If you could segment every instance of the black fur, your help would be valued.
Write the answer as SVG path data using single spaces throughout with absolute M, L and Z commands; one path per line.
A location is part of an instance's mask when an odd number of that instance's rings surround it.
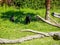
M 10 21 L 14 22 L 14 17 L 13 14 L 10 18 Z
M 31 21 L 31 16 L 29 15 L 27 15 L 25 20 L 26 24 L 30 23 Z

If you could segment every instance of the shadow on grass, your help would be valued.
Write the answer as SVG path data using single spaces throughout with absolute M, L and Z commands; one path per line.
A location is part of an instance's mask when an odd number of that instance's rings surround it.
M 1 18 L 5 20 L 7 19 L 10 20 L 10 18 L 13 14 L 14 18 L 14 21 L 15 19 L 14 23 L 19 23 L 17 22 L 25 24 L 25 18 L 27 15 L 31 15 L 32 19 L 33 22 L 34 20 L 34 18 L 35 14 L 30 13 L 26 13 L 19 11 L 10 11 L 6 12 L 2 13 L 2 14 Z

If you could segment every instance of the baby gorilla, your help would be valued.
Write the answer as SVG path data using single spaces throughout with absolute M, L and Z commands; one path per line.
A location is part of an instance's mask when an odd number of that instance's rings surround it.
M 25 21 L 26 25 L 27 24 L 31 22 L 31 16 L 29 15 L 27 15 Z
M 10 21 L 14 22 L 14 17 L 13 14 L 10 18 Z

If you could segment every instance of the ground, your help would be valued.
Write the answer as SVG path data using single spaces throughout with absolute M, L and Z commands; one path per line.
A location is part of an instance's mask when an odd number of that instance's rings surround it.
M 21 9 L 23 8 L 17 9 L 14 7 L 8 7 L 2 6 L 4 7 L 0 7 L 0 38 L 4 38 L 8 39 L 6 38 L 11 39 L 15 39 L 27 36 L 32 35 L 34 35 L 34 33 L 26 32 L 21 32 L 20 30 L 26 29 L 30 29 L 39 31 L 44 32 L 58 31 L 60 31 L 60 28 L 56 27 L 53 26 L 46 23 L 42 21 L 35 21 L 34 17 L 35 15 L 39 15 L 44 18 L 45 14 L 45 9 L 35 10 L 27 8 L 25 8 Z M 46 38 L 48 37 L 40 39 L 36 39 L 29 41 L 24 42 L 20 44 L 21 43 L 13 44 L 0 44 L 1 45 L 60 45 L 60 41 L 56 41 L 54 40 L 50 37 Z M 25 23 L 24 25 L 25 16 L 28 15 L 28 14 L 32 16 L 33 17 L 33 21 L 32 19 L 31 23 L 26 25 Z M 9 19 L 9 17 L 12 15 L 14 15 L 15 22 L 11 22 Z M 59 18 L 56 18 L 50 15 L 50 16 L 54 18 L 54 20 L 56 20 L 59 24 L 60 20 Z M 58 9 L 52 10 L 51 8 L 51 12 L 55 12 L 53 11 L 59 12 L 60 9 L 56 10 Z

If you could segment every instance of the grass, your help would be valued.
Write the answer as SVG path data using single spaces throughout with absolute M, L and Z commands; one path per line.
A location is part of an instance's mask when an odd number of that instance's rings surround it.
M 8 39 L 6 38 L 11 39 L 15 39 L 27 36 L 32 35 L 34 35 L 34 33 L 26 32 L 20 32 L 20 30 L 26 29 L 30 29 L 39 31 L 44 32 L 58 31 L 60 31 L 60 28 L 52 26 L 44 22 L 40 21 L 39 22 L 37 21 L 32 20 L 32 22 L 31 23 L 26 25 L 25 23 L 24 25 L 24 20 L 26 15 L 31 15 L 33 17 L 38 14 L 39 15 L 43 17 L 44 19 L 45 13 L 45 9 L 35 10 L 27 8 L 25 8 L 21 9 L 23 8 L 17 9 L 13 7 L 7 7 L 3 6 L 5 7 L 0 7 L 0 38 L 4 38 Z M 1 45 L 59 45 L 60 43 L 60 41 L 56 41 L 51 38 L 47 37 L 49 38 L 36 39 L 29 41 L 24 42 L 20 44 L 21 43 L 15 44 L 0 44 Z M 15 19 L 15 22 L 11 22 L 9 19 L 11 15 L 14 15 Z M 58 18 L 52 17 L 58 22 L 60 22 L 60 20 Z M 59 8 L 58 11 L 56 8 L 56 12 L 59 12 Z M 53 12 L 53 10 L 50 11 Z

